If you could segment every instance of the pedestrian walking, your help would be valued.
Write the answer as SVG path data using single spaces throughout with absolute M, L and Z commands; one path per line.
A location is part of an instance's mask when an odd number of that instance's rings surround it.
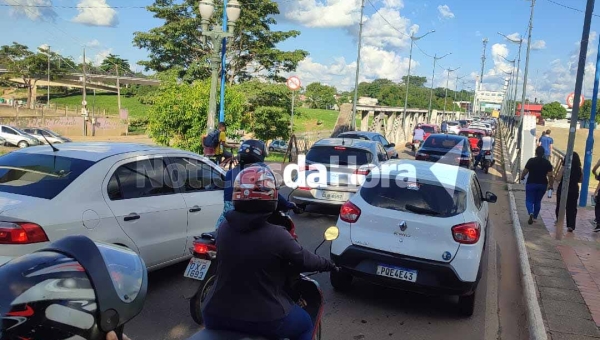
M 443 133 L 447 133 L 448 131 L 448 125 L 447 121 L 443 121 L 441 125 L 441 132 Z
M 553 146 L 553 140 L 551 136 L 550 138 L 551 130 L 548 129 L 542 137 L 540 137 L 539 141 L 539 145 L 543 147 L 545 151 L 545 155 L 546 159 L 550 160 L 551 154 L 552 156 Z
M 572 157 L 571 172 L 567 197 L 566 210 L 566 223 L 568 232 L 572 232 L 575 230 L 576 226 L 577 206 L 579 197 L 579 183 L 581 183 L 583 178 L 582 165 L 578 153 L 574 152 Z M 564 159 L 561 166 L 563 166 L 557 177 L 561 179 L 557 191 L 557 202 L 555 212 L 555 214 L 558 221 L 559 208 L 563 183 L 563 177 L 565 161 Z
M 540 137 L 536 139 L 536 146 L 541 146 L 541 141 L 540 143 L 541 138 L 545 136 L 546 135 L 546 131 L 544 131 L 542 132 Z
M 528 224 L 532 224 L 538 218 L 541 207 L 541 203 L 544 195 L 552 178 L 552 172 L 553 168 L 551 163 L 544 157 L 545 150 L 542 146 L 536 148 L 536 156 L 528 160 L 522 173 L 521 180 L 525 180 L 527 176 L 526 189 L 526 206 L 529 216 Z
M 592 172 L 594 175 L 596 180 L 598 180 L 598 183 L 595 191 L 593 197 L 595 204 L 595 221 L 594 221 L 596 225 L 594 231 L 595 232 L 600 232 L 600 201 L 599 197 L 600 189 L 600 174 L 597 172 L 600 167 L 600 159 L 599 159 L 594 167 L 593 166 Z

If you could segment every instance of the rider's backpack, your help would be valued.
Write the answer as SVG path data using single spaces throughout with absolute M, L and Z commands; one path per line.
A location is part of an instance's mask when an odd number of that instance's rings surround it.
M 216 148 L 219 144 L 219 139 L 220 131 L 218 130 L 214 130 L 207 135 L 204 140 L 204 147 Z

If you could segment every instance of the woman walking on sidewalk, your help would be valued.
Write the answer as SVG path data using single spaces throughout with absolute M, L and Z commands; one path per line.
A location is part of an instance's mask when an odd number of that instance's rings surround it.
M 571 172 L 567 197 L 566 210 L 566 223 L 568 232 L 572 232 L 575 230 L 576 226 L 577 206 L 579 197 L 579 183 L 581 183 L 583 178 L 582 165 L 578 153 L 574 152 L 572 157 Z M 560 179 L 560 183 L 557 189 L 557 202 L 555 212 L 556 217 L 558 221 L 559 208 L 563 183 L 563 174 L 565 161 L 564 158 L 562 164 L 563 168 L 558 175 Z
M 536 157 L 530 158 L 527 162 L 525 168 L 522 172 L 521 180 L 524 181 L 528 174 L 526 185 L 526 205 L 529 216 L 528 224 L 533 224 L 534 220 L 537 220 L 541 207 L 541 203 L 544 195 L 548 187 L 550 177 L 551 180 L 553 167 L 549 161 L 544 158 L 545 152 L 544 148 L 542 146 L 538 146 L 535 151 Z

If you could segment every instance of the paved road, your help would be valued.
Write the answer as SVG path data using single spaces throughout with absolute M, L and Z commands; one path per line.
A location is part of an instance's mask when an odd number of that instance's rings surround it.
M 409 339 L 413 340 L 450 339 L 507 339 L 514 340 L 527 339 L 525 320 L 518 269 L 517 254 L 509 215 L 507 192 L 500 174 L 496 169 L 491 169 L 488 175 L 480 175 L 483 190 L 495 192 L 499 197 L 498 203 L 490 207 L 492 238 L 485 259 L 484 274 L 478 288 L 475 315 L 470 318 L 461 318 L 456 311 L 456 298 L 429 297 L 375 286 L 356 280 L 350 291 L 344 294 L 333 291 L 327 274 L 314 276 L 323 286 L 326 302 L 323 335 L 323 339 Z M 144 311 L 128 325 L 126 332 L 134 340 L 151 340 L 184 339 L 200 329 L 190 318 L 188 309 L 189 281 L 182 278 L 185 263 L 155 272 L 150 274 L 149 293 Z M 338 209 L 315 209 L 309 207 L 309 212 L 294 217 L 301 243 L 309 249 L 314 249 L 322 239 L 322 234 L 326 228 L 336 224 Z M 328 257 L 328 247 L 323 247 L 319 253 Z

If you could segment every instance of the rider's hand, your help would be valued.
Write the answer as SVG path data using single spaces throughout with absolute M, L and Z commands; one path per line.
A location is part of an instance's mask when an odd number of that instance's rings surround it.
M 107 334 L 106 340 L 119 340 L 115 332 L 113 331 L 112 331 Z M 130 340 L 132 339 L 128 338 L 124 333 L 122 339 L 123 340 Z

